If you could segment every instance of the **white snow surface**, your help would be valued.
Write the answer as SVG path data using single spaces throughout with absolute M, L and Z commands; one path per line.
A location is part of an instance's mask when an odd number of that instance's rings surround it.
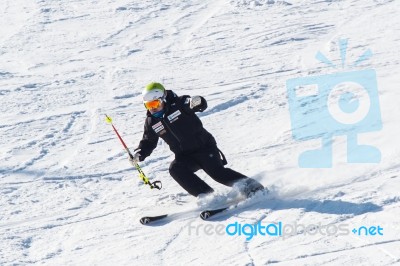
M 398 0 L 252 0 L 154 1 L 110 0 L 106 1 L 2 0 L 0 7 L 0 134 L 0 265 L 362 265 L 400 265 L 400 147 L 399 143 L 400 83 L 400 5 Z M 129 163 L 125 151 L 103 116 L 108 113 L 130 148 L 135 148 L 142 137 L 145 112 L 141 99 L 141 89 L 150 81 L 159 81 L 179 95 L 203 95 L 208 101 L 208 109 L 200 115 L 206 129 L 214 135 L 231 168 L 257 179 L 271 190 L 270 195 L 253 204 L 207 222 L 200 219 L 195 209 L 211 202 L 223 202 L 234 192 L 199 171 L 198 175 L 215 188 L 215 196 L 200 199 L 190 196 L 169 176 L 168 167 L 174 157 L 167 145 L 160 140 L 157 149 L 140 165 L 151 180 L 162 180 L 163 190 L 151 190 L 145 186 Z M 298 157 L 302 151 L 322 145 L 319 140 L 298 141 L 293 139 L 286 85 L 287 79 L 338 72 L 315 59 L 318 50 L 335 63 L 340 64 L 339 39 L 348 39 L 347 62 L 353 62 L 369 48 L 374 56 L 358 65 L 355 70 L 372 69 L 376 71 L 383 128 L 379 131 L 360 134 L 359 141 L 379 148 L 382 154 L 381 163 L 350 164 L 346 160 L 346 136 L 334 138 L 332 168 L 299 168 Z M 204 230 L 205 225 L 276 223 L 288 224 L 348 226 L 349 230 L 361 226 L 381 226 L 384 235 L 330 234 L 305 234 L 300 231 L 286 238 L 258 235 L 247 241 L 245 235 L 207 234 Z M 178 217 L 154 226 L 144 226 L 139 223 L 140 216 L 186 212 Z

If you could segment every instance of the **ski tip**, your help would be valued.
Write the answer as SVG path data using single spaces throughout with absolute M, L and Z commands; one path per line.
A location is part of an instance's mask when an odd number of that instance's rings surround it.
M 148 225 L 147 224 L 155 222 L 163 219 L 167 217 L 169 215 L 167 214 L 163 214 L 165 215 L 153 216 L 149 216 L 143 217 L 140 219 L 140 223 L 144 225 Z
M 148 217 L 143 217 L 140 219 L 140 223 L 144 225 L 145 225 L 149 223 L 150 223 L 151 219 Z
M 204 211 L 200 213 L 200 218 L 204 220 L 207 220 L 211 215 L 212 214 L 208 211 Z

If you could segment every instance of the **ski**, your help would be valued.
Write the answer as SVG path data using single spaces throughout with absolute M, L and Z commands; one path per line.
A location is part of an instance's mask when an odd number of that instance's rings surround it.
M 163 214 L 165 215 L 151 216 L 147 216 L 143 217 L 140 219 L 140 223 L 144 225 L 148 225 L 155 222 L 162 220 L 168 217 L 172 218 L 174 216 L 170 214 Z M 232 206 L 235 206 L 233 205 L 229 205 L 229 206 L 217 209 L 207 210 L 201 211 L 200 216 L 203 220 L 207 220 L 208 218 L 213 216 L 224 211 L 228 209 Z
M 205 210 L 200 213 L 200 218 L 204 220 L 206 220 L 215 215 L 223 212 L 229 209 L 231 207 L 229 206 L 227 207 L 225 207 L 217 209 L 209 210 Z
M 140 219 L 140 223 L 144 225 L 149 225 L 158 221 L 162 221 L 165 219 L 171 221 L 177 219 L 188 218 L 192 218 L 197 216 L 199 211 L 200 211 L 200 219 L 207 220 L 212 217 L 218 214 L 225 212 L 229 210 L 235 209 L 241 206 L 241 203 L 245 202 L 249 200 L 254 201 L 248 205 L 244 206 L 246 207 L 250 206 L 258 202 L 257 198 L 251 197 L 248 198 L 243 198 L 235 200 L 228 202 L 226 202 L 224 207 L 222 207 L 211 209 L 207 209 L 202 211 L 197 208 L 198 209 L 190 209 L 185 211 L 155 216 L 145 216 Z M 265 188 L 263 191 L 268 193 L 268 189 Z
M 231 205 L 229 206 L 217 209 L 207 210 L 201 211 L 200 216 L 203 220 L 206 220 L 211 217 L 217 214 L 225 211 L 234 205 Z M 151 216 L 147 216 L 143 217 L 140 219 L 140 223 L 144 225 L 148 225 L 155 222 L 162 220 L 168 217 L 171 217 L 171 215 L 167 214 L 163 214 L 165 215 Z
M 147 216 L 143 217 L 140 219 L 140 223 L 144 225 L 151 225 L 152 223 L 159 222 L 163 222 L 167 223 L 177 219 L 181 219 L 189 217 L 196 217 L 197 214 L 199 210 L 197 209 L 191 209 L 179 212 L 174 212 L 166 214 L 154 216 Z
M 140 219 L 140 223 L 144 225 L 148 225 L 147 224 L 161 220 L 169 216 L 167 215 L 169 214 L 163 214 L 165 215 L 153 216 L 149 216 L 143 217 Z
M 228 211 L 229 209 L 233 209 L 237 208 L 239 203 L 244 202 L 250 198 L 245 198 L 247 199 L 243 199 L 236 201 L 235 201 L 225 206 L 220 208 L 212 209 L 205 210 L 200 213 L 200 218 L 204 220 L 206 220 L 218 214 Z

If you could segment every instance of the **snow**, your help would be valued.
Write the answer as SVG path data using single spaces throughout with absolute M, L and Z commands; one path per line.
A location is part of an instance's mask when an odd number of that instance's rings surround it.
M 7 265 L 267 265 L 400 265 L 400 220 L 399 133 L 399 64 L 400 26 L 398 16 L 400 9 L 399 1 L 381 0 L 298 0 L 138 1 L 120 0 L 98 1 L 3 0 L 0 9 L 0 93 L 1 104 L 0 205 L 0 265 Z M 141 99 L 141 89 L 150 81 L 159 81 L 180 95 L 203 95 L 208 101 L 209 108 L 200 116 L 205 126 L 214 136 L 229 162 L 228 166 L 257 179 L 272 191 L 267 198 L 210 222 L 201 221 L 194 210 L 205 203 L 187 194 L 167 173 L 173 155 L 163 141 L 141 167 L 152 180 L 162 180 L 164 187 L 161 191 L 151 190 L 142 183 L 128 162 L 126 153 L 103 115 L 109 114 L 129 147 L 135 148 L 141 138 L 145 114 Z M 346 63 L 353 63 L 369 48 L 373 55 L 355 69 L 374 69 L 377 73 L 382 130 L 359 135 L 359 141 L 379 148 L 383 157 L 380 163 L 351 164 L 346 162 L 346 136 L 334 138 L 332 168 L 299 168 L 298 157 L 305 150 L 320 147 L 321 140 L 295 141 L 292 134 L 286 86 L 287 79 L 338 72 L 314 58 L 318 50 L 335 64 L 340 63 L 339 39 L 348 39 Z M 375 226 L 384 227 L 384 235 L 307 235 L 299 233 L 284 238 L 257 235 L 247 242 L 245 236 L 207 235 L 204 230 L 206 225 L 274 223 L 280 221 L 286 224 L 322 225 Z M 138 222 L 141 216 L 183 211 L 179 218 L 156 226 L 143 226 Z M 199 170 L 199 175 L 216 189 L 216 195 L 206 201 L 222 201 L 233 192 Z M 199 235 L 190 230 L 191 226 L 198 229 Z

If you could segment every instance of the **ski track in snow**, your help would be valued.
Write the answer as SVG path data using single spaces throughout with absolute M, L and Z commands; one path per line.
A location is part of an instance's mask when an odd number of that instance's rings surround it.
M 398 85 L 400 27 L 398 22 L 399 4 L 390 0 L 294 1 L 264 0 L 172 1 L 168 2 L 154 1 L 49 1 L 4 0 L 0 8 L 2 27 L 0 31 L 0 110 L 3 115 L 0 125 L 1 138 L 0 171 L 0 265 L 7 265 L 133 265 L 387 265 L 400 265 L 400 214 L 398 146 Z M 196 200 L 181 189 L 167 173 L 173 156 L 163 141 L 141 167 L 152 180 L 162 180 L 164 187 L 161 191 L 151 190 L 141 182 L 129 164 L 124 150 L 104 118 L 107 113 L 131 149 L 141 140 L 145 113 L 141 101 L 141 87 L 153 80 L 160 81 L 180 95 L 204 95 L 208 101 L 209 108 L 199 115 L 205 126 L 215 137 L 228 159 L 229 167 L 257 178 L 273 192 L 268 200 L 237 209 L 206 223 L 196 217 Z M 315 141 L 296 142 L 292 138 L 286 84 L 290 78 L 333 73 L 340 69 L 331 69 L 314 58 L 318 50 L 335 64 L 340 64 L 338 42 L 339 38 L 349 38 L 346 64 L 352 64 L 367 48 L 373 51 L 373 57 L 359 65 L 360 69 L 374 68 L 377 73 L 383 129 L 359 138 L 381 149 L 382 161 L 378 164 L 348 164 L 342 159 L 345 140 L 335 140 L 333 169 L 303 169 L 297 167 L 297 157 L 302 151 L 318 147 Z M 360 226 L 382 225 L 385 231 L 382 237 L 304 235 L 299 233 L 285 239 L 256 236 L 248 242 L 243 236 L 189 234 L 190 227 L 240 222 L 253 224 L 278 221 L 289 223 Z M 138 221 L 141 216 L 190 210 L 158 225 L 143 227 Z M 198 175 L 216 188 L 218 196 L 229 194 L 229 189 L 218 184 L 199 170 Z

